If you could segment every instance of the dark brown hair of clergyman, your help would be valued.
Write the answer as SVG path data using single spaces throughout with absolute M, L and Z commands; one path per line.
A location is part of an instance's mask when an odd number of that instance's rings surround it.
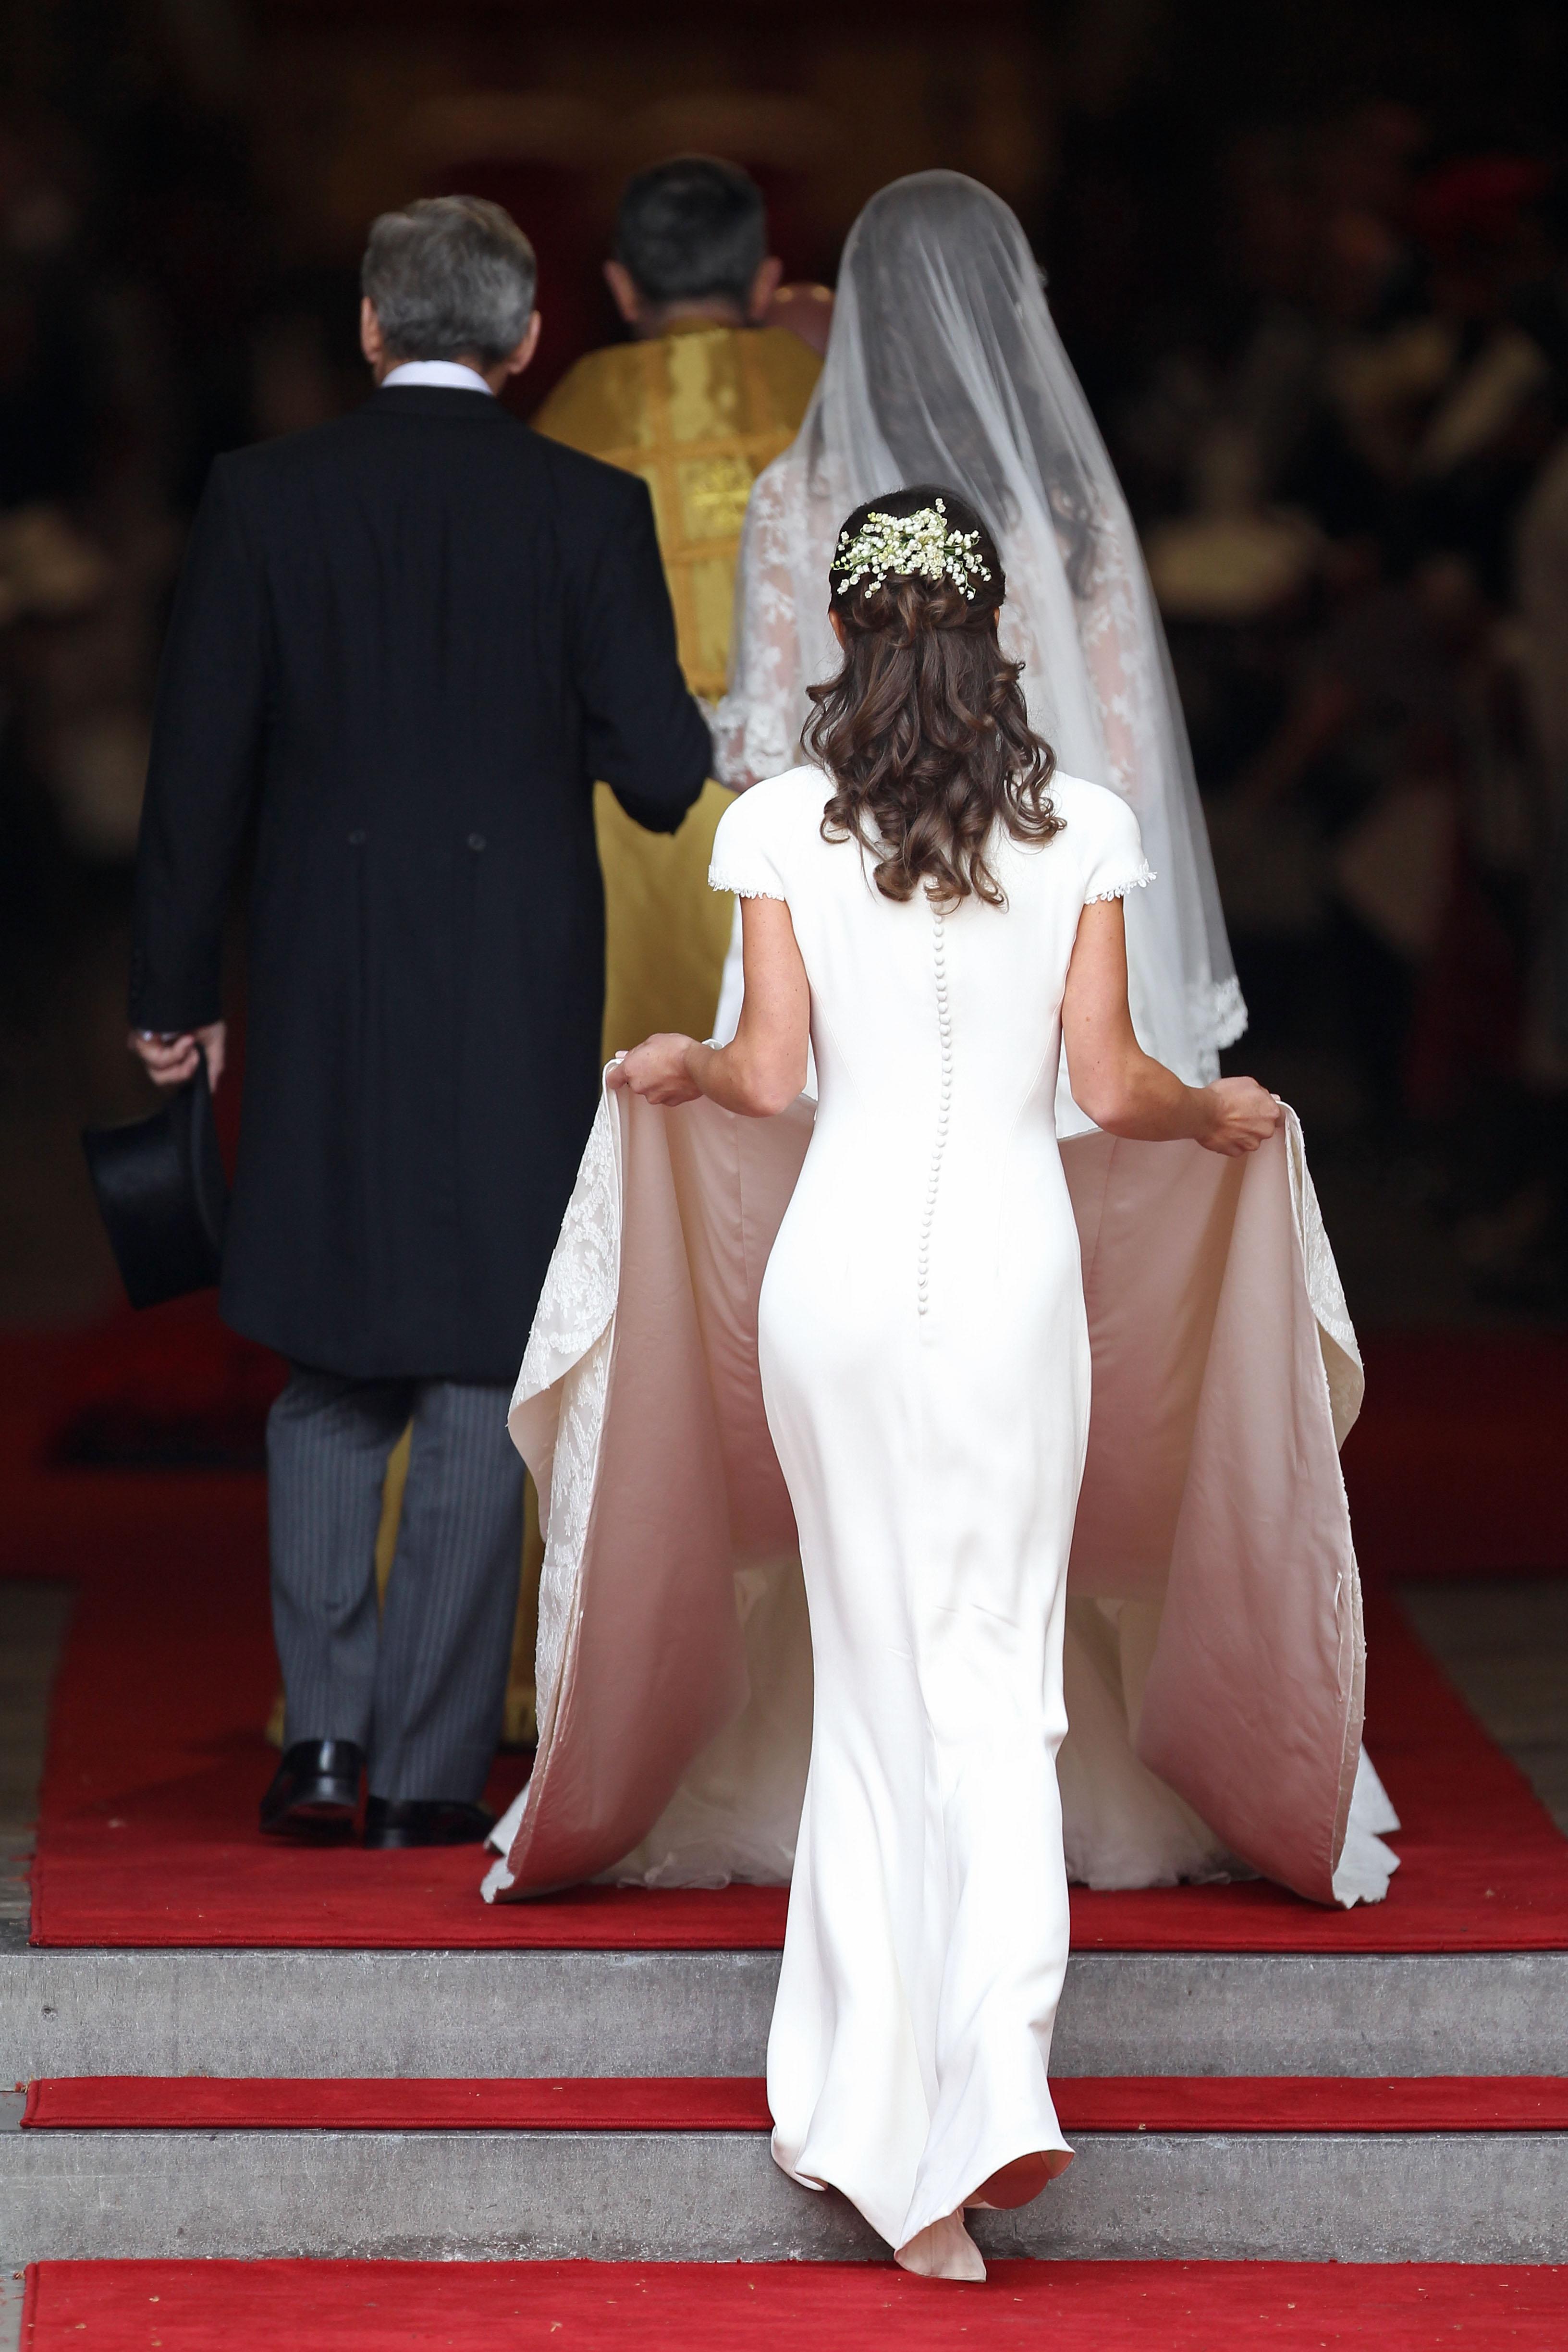
M 823 838 L 834 843 L 856 838 L 873 857 L 876 886 L 887 898 L 905 902 L 923 885 L 936 904 L 951 908 L 972 895 L 994 907 L 1005 899 L 984 856 L 998 819 L 1016 840 L 1045 842 L 1063 826 L 1048 797 L 1055 753 L 1029 726 L 1018 664 L 1005 657 L 996 637 L 996 615 L 1006 592 L 994 537 L 977 513 L 954 492 L 927 484 L 871 499 L 850 514 L 843 529 L 852 542 L 873 512 L 904 519 L 942 500 L 950 530 L 977 533 L 971 553 L 990 578 L 972 572 L 973 598 L 949 576 L 889 575 L 879 586 L 868 577 L 843 593 L 839 574 L 831 578 L 832 608 L 845 631 L 845 659 L 836 678 L 808 689 L 816 709 L 805 730 L 805 746 L 837 785 L 822 819 Z

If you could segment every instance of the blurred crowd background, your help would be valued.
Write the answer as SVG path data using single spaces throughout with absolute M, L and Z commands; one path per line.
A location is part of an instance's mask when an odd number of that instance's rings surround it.
M 843 235 L 865 197 L 897 174 L 941 163 L 984 179 L 1019 211 L 1047 272 L 1053 306 L 1142 527 L 1184 702 L 1253 1030 L 1232 1057 L 1299 1105 L 1356 1312 L 1369 1321 L 1560 1319 L 1568 1313 L 1568 15 L 1544 4 L 1358 0 L 994 0 L 984 11 L 908 0 L 896 11 L 804 0 L 556 8 L 541 0 L 7 0 L 0 40 L 0 1322 L 90 1321 L 118 1296 L 77 1155 L 80 1120 L 132 1115 L 146 1098 L 122 1046 L 129 887 L 159 640 L 188 521 L 214 453 L 328 417 L 365 394 L 356 340 L 357 264 L 370 217 L 414 194 L 465 189 L 505 203 L 538 247 L 544 327 L 540 360 L 515 393 L 525 415 L 580 352 L 620 332 L 599 276 L 617 192 L 631 170 L 679 151 L 730 156 L 762 183 L 789 278 L 831 283 Z

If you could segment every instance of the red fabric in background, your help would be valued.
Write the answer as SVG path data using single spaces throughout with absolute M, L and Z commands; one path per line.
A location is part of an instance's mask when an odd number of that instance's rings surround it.
M 79 2077 L 37 2079 L 28 2085 L 23 2122 L 27 2129 L 542 2130 L 763 2132 L 772 2126 L 763 2078 L 355 2079 Z M 1062 2077 L 1051 2084 L 1059 2119 L 1068 2132 L 1187 2132 L 1568 2131 L 1568 2079 L 1558 2077 Z
M 224 1470 L 259 1471 L 264 1468 L 267 1412 L 288 1376 L 282 1359 L 228 1330 L 217 1317 L 216 1293 L 205 1292 L 142 1313 L 127 1306 L 78 1343 L 70 1360 L 69 1396 L 47 1441 L 50 1460 L 86 1472 Z
M 277 1760 L 260 1737 L 277 1684 L 267 1604 L 264 1482 L 240 1475 L 89 1472 L 41 1466 L 88 1342 L 76 1339 L 0 1345 L 0 1573 L 63 1578 L 80 1594 L 56 1695 L 35 1877 L 34 1940 L 56 1946 L 325 1947 L 353 1948 L 772 1948 L 783 1943 L 784 1890 L 582 1890 L 523 1905 L 486 1906 L 477 1893 L 486 1859 L 477 1848 L 369 1853 L 358 1848 L 307 1849 L 260 1838 L 256 1808 Z M 1416 1643 L 1394 1604 L 1373 1590 L 1368 1595 L 1368 1746 L 1405 1824 L 1387 1902 L 1346 1912 L 1321 1909 L 1264 1884 L 1072 1895 L 1074 1945 L 1095 1949 L 1402 1951 L 1568 1948 L 1568 1842 Z M 499 1805 L 520 1785 L 521 1763 L 502 1759 L 490 1791 Z
M 206 2352 L 222 2344 L 254 2352 L 984 2352 L 988 2346 L 1044 2352 L 1337 2352 L 1351 2347 L 1380 2352 L 1560 2352 L 1568 2336 L 1568 2270 L 1547 2266 L 995 2262 L 984 2285 L 925 2281 L 885 2264 L 658 2264 L 209 2261 L 46 2263 L 27 2273 L 23 2337 L 30 2352 Z
M 1366 1392 L 1363 1414 L 1345 1443 L 1342 1460 L 1357 1549 L 1365 1573 L 1390 1578 L 1568 1570 L 1568 1340 L 1564 1334 L 1432 1329 L 1375 1334 L 1365 1339 Z

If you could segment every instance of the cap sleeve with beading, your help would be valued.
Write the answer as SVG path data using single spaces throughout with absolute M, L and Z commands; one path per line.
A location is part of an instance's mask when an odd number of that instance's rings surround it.
M 1143 887 L 1156 878 L 1144 856 L 1138 820 L 1130 805 L 1115 793 L 1102 788 L 1094 792 L 1090 824 L 1092 834 L 1083 887 L 1084 904 L 1125 898 L 1131 889 Z
M 716 832 L 708 878 L 710 888 L 745 898 L 766 898 L 786 901 L 788 893 L 769 845 L 770 793 L 766 787 L 755 787 L 738 797 L 723 814 Z

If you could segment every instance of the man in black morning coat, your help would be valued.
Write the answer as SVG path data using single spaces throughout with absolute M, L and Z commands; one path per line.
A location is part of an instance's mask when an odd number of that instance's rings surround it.
M 599 778 L 643 825 L 673 833 L 711 764 L 707 728 L 682 682 L 647 490 L 637 478 L 531 434 L 493 395 L 532 356 L 534 265 L 530 245 L 499 207 L 454 196 L 379 219 L 364 258 L 363 341 L 379 389 L 345 419 L 217 461 L 196 522 L 163 657 L 137 874 L 131 1042 L 161 1084 L 222 1062 L 220 964 L 226 910 L 243 842 L 254 827 L 243 1125 L 221 1292 L 226 1320 L 289 1358 L 293 1374 L 268 1427 L 274 1619 L 287 1695 L 285 1759 L 262 1808 L 264 1829 L 347 1833 L 368 1759 L 368 1843 L 456 1842 L 483 1835 L 480 1797 L 500 1722 L 519 1573 L 521 1476 L 504 1412 L 597 1097 L 605 938 L 591 793 Z M 412 1412 L 414 1445 L 397 1554 L 379 1630 L 373 1559 L 386 1456 Z

